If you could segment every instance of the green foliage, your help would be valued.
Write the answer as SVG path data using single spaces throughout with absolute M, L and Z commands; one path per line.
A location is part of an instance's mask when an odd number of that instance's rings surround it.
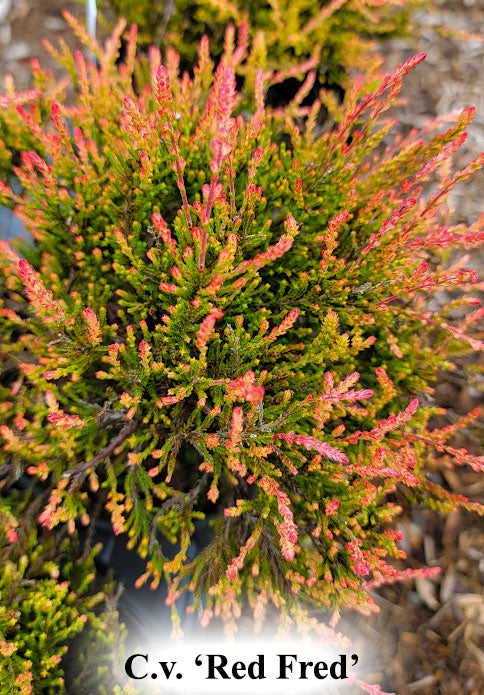
M 134 31 L 128 39 L 125 62 L 116 64 L 120 28 L 104 49 L 85 37 L 99 64 L 88 66 L 82 55 L 59 54 L 76 91 L 76 100 L 67 103 L 62 92 L 42 92 L 28 109 L 16 110 L 20 130 L 27 126 L 34 144 L 14 170 L 21 192 L 2 185 L 3 200 L 15 208 L 36 241 L 19 256 L 4 243 L 0 263 L 6 289 L 0 314 L 5 367 L 0 394 L 2 406 L 3 475 L 10 486 L 23 474 L 34 477 L 48 499 L 37 519 L 46 529 L 92 523 L 99 504 L 109 513 L 113 527 L 148 563 L 138 583 L 168 581 L 175 629 L 179 621 L 175 606 L 181 591 L 190 590 L 205 625 L 215 614 L 232 629 L 248 604 L 258 624 L 272 603 L 284 629 L 296 621 L 301 628 L 332 632 L 316 619 L 322 608 L 332 613 L 331 628 L 336 624 L 341 606 L 374 611 L 370 586 L 400 578 L 391 559 L 404 557 L 393 524 L 403 502 L 411 500 L 445 510 L 478 507 L 431 482 L 427 471 L 440 465 L 466 465 L 482 470 L 482 460 L 448 444 L 454 427 L 428 431 L 426 422 L 437 409 L 418 404 L 432 395 L 429 383 L 457 352 L 483 347 L 472 331 L 482 309 L 463 315 L 476 299 L 463 293 L 477 282 L 476 273 L 448 260 L 451 249 L 474 247 L 483 240 L 482 228 L 451 223 L 446 203 L 451 190 L 481 166 L 482 157 L 450 175 L 451 157 L 464 139 L 475 110 L 466 108 L 443 133 L 439 121 L 405 139 L 389 135 L 395 123 L 387 115 L 405 75 L 425 58 L 420 53 L 386 77 L 375 72 L 355 81 L 341 108 L 324 89 L 309 108 L 302 104 L 316 77 L 311 71 L 297 96 L 283 110 L 266 108 L 263 95 L 279 78 L 260 69 L 257 45 L 250 53 L 243 30 L 237 45 L 229 28 L 224 55 L 215 71 L 204 39 L 193 75 L 180 75 L 177 53 L 168 49 L 163 66 L 159 50 L 137 59 Z M 187 551 L 197 522 L 208 514 L 215 517 L 212 539 L 203 553 L 190 562 Z M 451 287 L 457 298 L 440 311 L 430 310 L 425 298 Z M 159 534 L 179 545 L 169 556 L 163 554 Z M 235 92 L 236 73 L 246 75 L 243 96 Z M 44 125 L 39 104 L 49 104 L 50 122 Z M 323 130 L 318 119 L 323 108 L 329 114 Z
M 180 0 L 161 2 L 154 0 L 143 0 L 133 3 L 128 0 L 106 0 L 99 5 L 102 10 L 112 9 L 115 16 L 125 18 L 129 24 L 136 23 L 140 33 L 140 43 L 148 45 L 172 46 L 180 53 L 182 64 L 192 65 L 196 57 L 196 48 L 205 33 L 209 38 L 214 56 L 219 57 L 223 51 L 225 26 L 230 22 L 237 26 L 246 21 L 249 30 L 256 38 L 260 68 L 288 71 L 312 57 L 322 76 L 330 82 L 341 83 L 348 68 L 354 68 L 368 53 L 372 41 L 407 34 L 410 14 L 423 2 L 419 0 L 403 3 L 398 0 L 333 0 L 329 2 L 316 2 L 312 0 L 274 0 L 264 3 L 247 0 L 206 0 L 199 2 Z
M 116 622 L 115 607 L 100 614 L 97 608 L 108 596 L 93 590 L 95 571 L 93 559 L 98 547 L 80 557 L 74 538 L 61 540 L 52 532 L 44 532 L 40 540 L 31 523 L 25 524 L 12 513 L 11 500 L 0 500 L 0 545 L 1 549 L 0 598 L 0 690 L 3 695 L 60 695 L 66 693 L 64 675 L 66 654 L 75 637 L 81 634 L 84 643 L 89 644 L 96 638 L 96 654 L 89 662 L 88 668 L 83 668 L 82 651 L 74 667 L 83 686 L 90 685 L 90 693 L 105 694 L 106 676 L 112 663 L 116 633 L 122 634 L 122 629 Z M 86 692 L 83 688 L 74 686 L 69 693 Z M 17 499 L 14 505 L 21 512 Z

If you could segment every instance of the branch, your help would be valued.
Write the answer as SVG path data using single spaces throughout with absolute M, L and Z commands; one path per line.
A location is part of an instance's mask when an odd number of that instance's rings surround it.
M 112 440 L 108 446 L 107 446 L 90 460 L 79 466 L 73 469 L 66 471 L 62 474 L 62 478 L 68 478 L 76 476 L 93 467 L 112 453 L 116 447 L 120 444 L 129 436 L 134 432 L 137 426 L 135 422 L 130 422 L 119 434 L 119 435 Z
M 7 476 L 9 473 L 12 467 L 10 464 L 2 464 L 4 465 L 0 465 L 0 479 Z
M 156 538 L 157 526 L 156 526 L 158 519 L 162 517 L 172 506 L 187 506 L 196 501 L 201 489 L 208 479 L 208 475 L 206 472 L 191 490 L 187 492 L 170 498 L 164 502 L 155 515 L 151 523 L 151 528 L 148 553 L 152 553 Z

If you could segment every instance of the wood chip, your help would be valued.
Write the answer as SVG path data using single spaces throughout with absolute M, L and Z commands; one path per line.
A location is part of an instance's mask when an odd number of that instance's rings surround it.
M 423 577 L 419 577 L 415 579 L 415 584 L 417 592 L 422 601 L 432 610 L 437 610 L 440 606 L 439 602 L 435 596 L 435 587 L 433 583 L 429 580 Z
M 445 575 L 442 581 L 440 589 L 440 600 L 442 604 L 447 603 L 452 597 L 455 592 L 456 584 L 457 580 L 456 575 L 453 569 L 449 569 Z
M 432 675 L 428 675 L 420 679 L 411 683 L 407 686 L 409 691 L 413 692 L 417 692 L 436 683 L 437 681 L 436 677 Z

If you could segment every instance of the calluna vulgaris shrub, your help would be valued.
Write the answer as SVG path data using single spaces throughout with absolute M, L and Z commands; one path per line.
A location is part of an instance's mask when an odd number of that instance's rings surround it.
M 210 38 L 212 54 L 219 58 L 223 52 L 225 42 L 233 42 L 233 32 L 224 32 L 228 20 L 241 25 L 241 40 L 247 44 L 250 32 L 255 33 L 254 47 L 248 60 L 238 62 L 235 68 L 239 82 L 245 82 L 244 93 L 250 105 L 256 70 L 263 70 L 272 87 L 267 97 L 271 104 L 285 103 L 294 96 L 308 71 L 315 68 L 314 81 L 304 98 L 307 102 L 323 83 L 336 84 L 344 90 L 349 69 L 368 65 L 370 53 L 369 37 L 383 38 L 408 33 L 409 13 L 422 4 L 422 0 L 403 3 L 399 0 L 346 0 L 327 3 L 322 7 L 312 1 L 281 3 L 266 6 L 249 2 L 236 3 L 188 2 L 163 3 L 158 0 L 142 0 L 136 3 L 113 0 L 98 5 L 104 10 L 109 9 L 137 25 L 138 42 L 145 53 L 154 44 L 177 49 L 182 67 L 193 64 L 202 35 L 206 33 Z M 12 177 L 12 167 L 20 165 L 20 152 L 35 150 L 36 142 L 28 125 L 21 121 L 14 107 L 0 111 L 0 175 L 5 181 Z M 38 61 L 33 61 L 34 90 L 53 95 L 60 89 L 51 76 L 38 68 Z M 40 97 L 36 103 L 44 123 L 50 119 L 50 101 Z M 136 64 L 136 81 L 139 89 L 146 81 L 146 67 L 140 59 Z M 5 80 L 5 92 L 11 97 L 15 92 L 14 80 L 9 74 Z M 32 90 L 16 95 L 15 105 L 31 100 Z M 79 29 L 70 13 L 64 12 L 65 18 L 79 34 Z M 65 45 L 61 41 L 61 49 L 66 60 L 70 62 Z M 1 100 L 4 107 L 12 103 L 12 98 Z M 76 85 L 77 77 L 72 69 L 71 78 Z M 47 48 L 55 55 L 55 49 L 47 43 Z M 100 53 L 92 46 L 94 54 Z
M 384 39 L 407 34 L 410 15 L 424 3 L 420 0 L 335 0 L 320 2 L 313 0 L 273 0 L 267 3 L 250 0 L 216 0 L 160 2 L 160 0 L 144 0 L 134 3 L 129 0 L 106 0 L 98 3 L 101 10 L 111 9 L 117 17 L 123 17 L 138 26 L 141 44 L 175 47 L 184 62 L 192 63 L 196 56 L 196 47 L 203 35 L 207 34 L 210 40 L 212 54 L 218 56 L 223 52 L 224 28 L 229 21 L 239 26 L 245 21 L 255 38 L 259 69 L 289 69 L 304 60 L 312 59 L 324 76 L 331 81 L 340 82 L 346 69 L 361 63 L 374 39 Z
M 59 543 L 51 531 L 46 533 L 41 544 L 34 528 L 20 528 L 19 522 L 9 505 L 0 499 L 0 534 L 2 570 L 0 574 L 0 691 L 3 695 L 56 694 L 65 693 L 64 666 L 62 660 L 72 639 L 82 631 L 86 643 L 95 639 L 97 655 L 89 661 L 89 670 L 83 669 L 83 659 L 79 658 L 75 667 L 81 672 L 84 687 L 106 680 L 107 667 L 112 666 L 109 655 L 116 643 L 116 635 L 119 630 L 114 612 L 99 613 L 97 607 L 104 598 L 103 593 L 92 590 L 95 573 L 93 560 L 96 548 L 78 557 L 72 554 L 75 544 L 65 539 Z M 92 688 L 89 692 L 102 694 L 106 691 Z
M 131 31 L 125 62 L 115 65 L 120 27 L 103 50 L 89 42 L 100 62 L 88 65 L 81 54 L 60 56 L 76 90 L 75 100 L 65 100 L 63 88 L 41 90 L 48 77 L 35 65 L 39 93 L 16 109 L 33 145 L 15 169 L 19 192 L 2 183 L 1 198 L 14 207 L 36 242 L 18 254 L 2 243 L 3 307 L 0 311 L 5 372 L 1 382 L 3 489 L 26 474 L 48 497 L 37 519 L 43 528 L 90 526 L 102 508 L 115 530 L 146 559 L 146 571 L 137 582 L 155 587 L 166 578 L 175 631 L 179 625 L 175 600 L 188 590 L 204 624 L 219 615 L 231 631 L 248 604 L 258 625 L 273 606 L 283 631 L 293 624 L 329 635 L 345 605 L 367 614 L 375 609 L 369 588 L 433 570 L 397 570 L 392 559 L 404 557 L 395 523 L 403 503 L 420 503 L 445 512 L 457 507 L 480 508 L 436 483 L 432 468 L 467 464 L 481 471 L 482 460 L 448 443 L 457 425 L 430 430 L 431 385 L 438 369 L 452 369 L 451 355 L 482 347 L 472 328 L 483 312 L 471 293 L 477 273 L 464 267 L 468 256 L 452 261 L 454 249 L 475 247 L 483 238 L 482 228 L 450 223 L 445 202 L 454 187 L 479 167 L 482 158 L 451 174 L 451 157 L 464 140 L 474 111 L 466 108 L 443 133 L 438 121 L 404 139 L 389 134 L 395 123 L 386 113 L 398 95 L 403 77 L 425 58 L 419 53 L 389 75 L 357 79 L 341 108 L 324 91 L 310 109 L 300 105 L 314 78 L 313 72 L 288 108 L 272 111 L 263 106 L 269 82 L 261 71 L 254 73 L 252 105 L 241 112 L 234 73 L 252 58 L 244 41 L 227 50 L 215 71 L 204 38 L 193 75 L 179 74 L 177 53 L 150 50 L 151 84 L 134 93 L 135 31 Z M 198 519 L 212 518 L 212 537 L 203 552 L 191 561 L 186 556 Z M 429 309 L 429 299 L 448 287 L 456 297 L 440 311 Z M 323 102 L 333 121 L 323 131 L 314 125 Z M 168 558 L 161 552 L 160 536 L 179 544 Z M 9 110 L 26 96 L 4 95 Z M 317 621 L 323 608 L 331 615 L 330 628 Z M 50 122 L 44 127 L 41 107 L 50 111 Z

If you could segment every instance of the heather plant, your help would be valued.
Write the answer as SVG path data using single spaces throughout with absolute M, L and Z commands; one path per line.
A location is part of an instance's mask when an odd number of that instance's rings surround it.
M 93 559 L 98 547 L 81 554 L 77 552 L 75 539 L 60 539 L 51 532 L 44 531 L 41 540 L 31 523 L 26 524 L 12 512 L 18 505 L 12 506 L 10 500 L 0 500 L 0 539 L 2 570 L 0 574 L 0 691 L 5 695 L 53 694 L 58 695 L 66 694 L 65 683 L 64 662 L 68 649 L 82 632 L 82 639 L 89 643 L 95 636 L 97 655 L 89 661 L 89 668 L 84 670 L 82 658 L 77 660 L 76 667 L 82 676 L 84 686 L 91 685 L 91 693 L 105 693 L 102 689 L 111 662 L 116 633 L 121 629 L 117 622 L 114 607 L 99 613 L 99 606 L 108 599 L 107 595 L 95 590 L 93 585 L 95 571 Z M 101 660 L 99 654 L 105 644 Z M 83 689 L 69 692 L 87 692 Z M 33 505 L 39 506 L 34 498 Z
M 44 122 L 50 120 L 50 101 L 44 101 L 43 95 L 49 95 L 49 99 L 55 96 L 59 89 L 52 76 L 41 70 L 37 60 L 32 60 L 32 89 L 21 92 L 16 91 L 13 76 L 7 75 L 4 79 L 3 87 L 4 91 L 0 96 L 0 175 L 3 180 L 12 181 L 12 168 L 20 164 L 20 153 L 35 148 L 36 142 L 32 135 L 31 127 L 19 117 L 18 108 L 26 105 L 35 112 L 35 120 Z
M 292 70 L 299 63 L 310 60 L 317 65 L 323 79 L 340 84 L 348 68 L 355 68 L 367 56 L 373 40 L 389 38 L 408 34 L 410 16 L 423 1 L 419 0 L 404 3 L 399 0 L 335 0 L 321 2 L 310 0 L 273 0 L 264 4 L 248 0 L 217 0 L 160 2 L 156 0 L 145 0 L 135 3 L 125 0 L 106 0 L 98 5 L 105 12 L 110 9 L 116 17 L 123 17 L 130 23 L 136 23 L 139 29 L 141 43 L 147 45 L 172 46 L 180 53 L 182 64 L 192 65 L 196 57 L 196 47 L 205 33 L 209 37 L 213 56 L 220 57 L 223 51 L 225 26 L 231 22 L 238 26 L 245 22 L 256 39 L 260 69 Z
M 459 424 L 470 425 L 478 412 L 440 430 L 428 426 L 433 413 L 431 383 L 439 369 L 452 369 L 452 356 L 483 347 L 473 328 L 483 313 L 471 291 L 478 280 L 465 255 L 455 260 L 454 249 L 471 249 L 483 240 L 482 227 L 451 223 L 446 201 L 454 188 L 480 167 L 482 157 L 452 174 L 451 157 L 464 140 L 475 110 L 433 123 L 403 139 L 389 134 L 396 122 L 387 115 L 405 76 L 426 57 L 417 54 L 388 75 L 371 74 L 357 79 L 340 107 L 324 89 L 311 107 L 301 105 L 316 77 L 312 71 L 288 107 L 272 110 L 264 106 L 264 94 L 277 77 L 257 69 L 257 48 L 250 52 L 244 32 L 236 43 L 229 28 L 223 56 L 216 69 L 204 38 L 193 74 L 180 74 L 178 53 L 149 50 L 149 84 L 135 92 L 136 32 L 132 28 L 124 62 L 117 61 L 121 24 L 104 49 L 85 36 L 98 65 L 63 50 L 59 57 L 77 91 L 75 101 L 65 101 L 62 88 L 44 92 L 16 110 L 34 145 L 14 169 L 19 191 L 2 184 L 1 197 L 24 222 L 35 242 L 20 252 L 2 243 L 3 306 L 1 312 L 4 371 L 2 377 L 2 474 L 5 488 L 25 475 L 34 479 L 47 498 L 36 519 L 43 529 L 90 527 L 101 512 L 146 561 L 146 571 L 137 582 L 155 588 L 166 579 L 175 632 L 179 632 L 177 597 L 188 590 L 205 626 L 216 615 L 233 631 L 244 609 L 250 606 L 256 626 L 273 607 L 284 631 L 292 625 L 330 635 L 344 606 L 368 613 L 375 610 L 370 587 L 437 571 L 424 568 L 398 571 L 393 560 L 405 558 L 394 523 L 403 504 L 418 503 L 446 512 L 458 505 L 481 512 L 481 508 L 435 482 L 439 466 L 467 465 L 482 471 L 482 459 L 452 445 L 451 436 Z M 213 531 L 204 551 L 190 561 L 187 553 L 198 520 L 210 517 Z M 429 299 L 449 287 L 456 298 L 439 311 L 430 308 Z M 245 95 L 237 94 L 235 73 L 248 66 Z M 316 123 L 323 106 L 329 114 L 325 130 Z M 161 536 L 173 542 L 173 553 L 162 552 Z M 50 110 L 50 122 L 44 125 L 39 104 Z M 322 608 L 331 618 L 329 627 L 319 621 Z

